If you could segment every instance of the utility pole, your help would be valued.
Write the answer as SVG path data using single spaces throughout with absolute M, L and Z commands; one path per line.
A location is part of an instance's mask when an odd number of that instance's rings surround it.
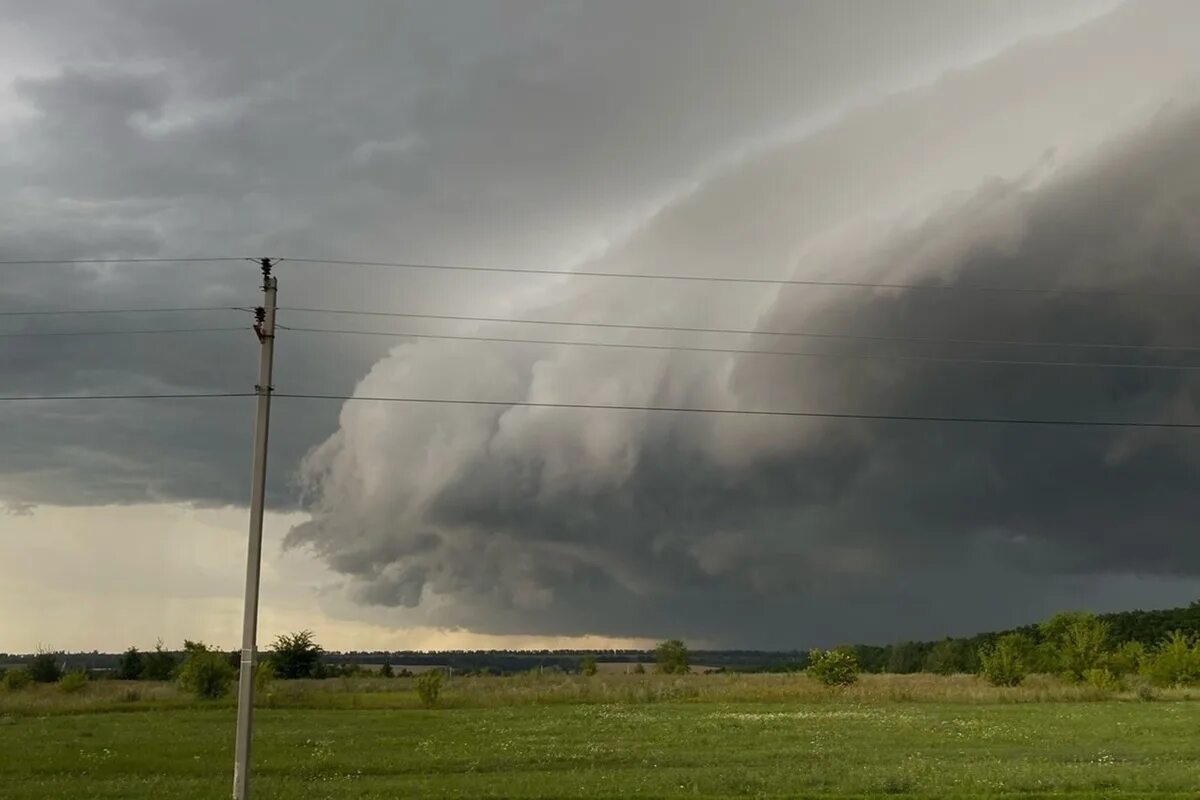
M 244 607 L 243 632 L 239 676 L 233 792 L 233 800 L 244 800 L 248 797 L 251 733 L 258 610 L 269 420 L 272 385 L 273 352 L 275 330 L 277 279 L 271 275 L 272 259 L 262 257 L 259 261 L 263 277 L 263 305 L 256 308 L 254 330 L 260 342 L 260 361 L 258 382 L 256 386 L 257 406 L 252 475 L 250 514 Z

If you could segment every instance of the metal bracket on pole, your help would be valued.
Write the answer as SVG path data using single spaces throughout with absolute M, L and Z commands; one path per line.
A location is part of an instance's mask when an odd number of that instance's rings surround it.
M 254 330 L 260 344 L 259 380 L 255 387 L 257 398 L 257 413 L 254 443 L 242 645 L 239 675 L 233 792 L 233 800 L 247 800 L 249 784 L 251 733 L 261 559 L 269 423 L 272 382 L 277 286 L 277 279 L 271 276 L 272 259 L 264 258 L 259 261 L 263 277 L 264 304 L 255 309 Z

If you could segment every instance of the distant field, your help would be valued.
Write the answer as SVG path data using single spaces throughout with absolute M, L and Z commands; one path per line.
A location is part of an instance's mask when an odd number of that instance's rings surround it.
M 255 798 L 851 797 L 897 796 L 1111 797 L 1115 795 L 1195 798 L 1200 784 L 1200 705 L 1181 692 L 1159 694 L 1152 703 L 1122 693 L 1106 697 L 1044 679 L 1019 690 L 996 690 L 968 678 L 869 676 L 848 692 L 829 692 L 802 677 L 782 676 L 620 676 L 467 679 L 450 684 L 443 709 L 418 710 L 407 682 L 370 679 L 276 686 L 268 707 L 256 711 Z M 228 795 L 233 725 L 232 703 L 194 704 L 167 686 L 145 687 L 131 696 L 127 684 L 104 683 L 67 697 L 51 687 L 0 696 L 0 799 L 97 798 L 220 798 Z

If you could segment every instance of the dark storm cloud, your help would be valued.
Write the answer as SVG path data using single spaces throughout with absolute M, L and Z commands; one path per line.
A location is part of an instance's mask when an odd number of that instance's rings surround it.
M 313 3 L 4 3 L 5 66 L 15 79 L 0 94 L 0 259 L 276 254 L 559 267 L 592 261 L 597 270 L 947 280 L 993 283 L 1188 284 L 1195 250 L 1192 117 L 1175 115 L 1075 175 L 1042 184 L 1045 172 L 1144 122 L 1196 78 L 1193 3 L 1112 4 L 688 2 Z M 501 409 L 463 410 L 279 401 L 273 415 L 271 499 L 279 507 L 297 502 L 292 472 L 312 445 L 304 476 L 315 521 L 294 534 L 351 581 L 360 603 L 404 610 L 387 621 L 423 621 L 487 631 L 684 634 L 728 642 L 778 643 L 781 629 L 804 641 L 892 635 L 903 621 L 913 634 L 1022 618 L 1076 598 L 1152 602 L 1175 591 L 1164 577 L 1195 575 L 1195 554 L 1171 536 L 1194 511 L 1182 488 L 1196 476 L 1193 454 L 1175 434 L 1011 431 Z M 1194 385 L 1179 375 L 744 358 L 414 343 L 290 333 L 279 337 L 279 390 L 392 394 L 648 403 L 1151 418 L 1191 413 Z M 285 262 L 280 268 L 283 304 L 721 325 L 965 335 L 1164 340 L 1195 335 L 1179 305 L 1012 300 L 967 303 L 934 295 L 766 295 L 758 290 L 655 286 L 333 269 Z M 4 405 L 0 501 L 17 510 L 36 503 L 245 502 L 251 402 Z M 0 353 L 3 393 L 245 391 L 254 384 L 254 341 L 248 332 L 147 337 L 5 339 Z M 3 309 L 254 304 L 257 270 L 248 264 L 6 268 L 0 290 Z M 4 318 L 5 331 L 244 325 L 242 312 L 126 318 Z M 1007 605 L 944 601 L 972 594 L 1008 597 Z M 472 327 L 395 325 L 391 329 L 473 333 Z M 289 324 L 356 324 L 291 314 Z M 945 207 L 914 227 L 933 201 Z
M 352 8 L 290 2 L 3 3 L 10 83 L 0 101 L 5 209 L 0 218 L 0 260 L 191 255 L 333 255 L 557 265 L 620 231 L 632 203 L 640 208 L 731 142 L 843 103 L 844 99 L 954 60 L 958 54 L 1091 13 L 1081 4 L 911 5 L 758 3 L 752 11 L 724 3 L 360 3 Z M 221 435 L 166 405 L 130 416 L 116 411 L 102 427 L 88 406 L 6 407 L 5 492 L 7 502 L 130 501 L 155 497 L 216 503 L 244 501 L 245 420 L 233 411 Z M 131 391 L 149 385 L 163 392 L 244 390 L 254 384 L 253 342 L 233 333 L 173 337 L 5 340 L 0 360 L 5 395 Z M 254 304 L 255 266 L 197 264 L 177 267 L 6 267 L 0 296 L 4 309 Z M 347 272 L 292 264 L 281 271 L 284 304 L 493 312 L 527 284 L 501 278 L 471 282 L 422 274 Z M 281 337 L 280 388 L 344 393 L 387 349 L 387 340 L 301 336 Z M 336 426 L 336 406 L 309 404 L 277 409 L 272 497 L 281 504 L 295 500 L 288 481 L 300 455 Z M 234 314 L 4 321 L 4 331 L 238 325 L 244 316 Z M 97 470 L 65 453 L 80 447 L 120 468 Z M 177 479 L 170 452 L 183 440 Z
M 1187 532 L 1200 507 L 1193 488 L 1200 477 L 1197 434 L 1181 431 L 946 425 L 913 422 L 771 421 L 619 412 L 622 418 L 566 411 L 515 409 L 451 414 L 465 435 L 461 461 L 432 457 L 413 466 L 440 476 L 382 478 L 370 470 L 375 447 L 347 444 L 365 421 L 343 416 L 343 432 L 312 457 L 309 474 L 324 493 L 292 540 L 312 544 L 336 569 L 359 578 L 362 602 L 404 606 L 437 622 L 501 631 L 571 631 L 653 635 L 669 630 L 739 642 L 767 642 L 788 624 L 805 640 L 844 636 L 846 629 L 883 637 L 896 618 L 885 608 L 897 598 L 923 613 L 911 632 L 935 635 L 970 615 L 1011 621 L 1013 614 L 1036 613 L 1103 576 L 1200 576 L 1200 547 Z M 814 310 L 786 288 L 761 320 L 761 328 L 949 338 L 1172 344 L 1200 341 L 1193 310 L 1200 242 L 1200 113 L 1165 112 L 1144 133 L 1050 182 L 994 180 L 911 231 L 890 236 L 867 260 L 906 267 L 921 282 L 953 286 L 1097 286 L 1118 291 L 1178 291 L 1181 296 L 900 292 L 851 292 Z M 736 407 L 895 414 L 1196 422 L 1200 373 L 1180 371 L 814 360 L 742 355 L 731 364 L 722 386 Z M 869 352 L 993 358 L 1160 363 L 1138 352 L 876 343 Z M 649 404 L 712 405 L 703 389 L 715 370 L 702 354 L 677 354 L 640 397 Z M 367 417 L 385 447 L 413 446 L 412 432 L 398 438 L 385 410 Z M 419 375 L 428 363 L 414 351 L 394 362 Z M 836 605 L 836 625 L 813 621 Z M 627 447 L 593 461 L 594 448 Z M 1161 363 L 1200 363 L 1175 353 Z M 516 361 L 515 375 L 538 371 Z M 999 608 L 996 597 L 1023 597 Z M 343 481 L 371 487 L 359 495 Z M 615 402 L 572 394 L 562 399 Z M 367 381 L 365 395 L 387 383 Z M 929 611 L 941 599 L 957 606 Z

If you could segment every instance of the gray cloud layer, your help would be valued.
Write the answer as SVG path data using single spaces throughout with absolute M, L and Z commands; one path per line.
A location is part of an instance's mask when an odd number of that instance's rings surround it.
M 1196 248 L 1194 7 L 1187 3 L 1134 3 L 1077 30 L 1033 40 L 1107 9 L 1083 4 L 500 3 L 481 8 L 432 3 L 365 4 L 348 14 L 325 5 L 127 3 L 47 8 L 14 3 L 5 16 L 31 46 L 1 109 L 9 212 L 0 221 L 0 258 L 270 252 L 644 271 L 957 281 L 1001 285 L 1191 286 Z M 1196 450 L 1178 435 L 836 424 L 680 416 L 277 403 L 272 499 L 279 506 L 298 501 L 291 473 L 314 444 L 302 472 L 314 521 L 292 534 L 347 577 L 366 615 L 500 632 L 680 633 L 733 644 L 790 642 L 925 633 L 1010 619 L 1068 602 L 1156 602 L 1189 585 L 1198 561 L 1178 533 L 1192 514 Z M 923 413 L 1187 418 L 1196 388 L 1187 375 L 528 348 L 312 337 L 281 338 L 279 389 L 398 394 Z M 458 276 L 283 265 L 284 304 L 486 313 L 937 336 L 1164 341 L 1195 337 L 1184 303 L 811 292 Z M 234 400 L 164 405 L 5 407 L 1 499 L 9 503 L 244 502 L 250 406 Z M 244 390 L 255 380 L 251 335 L 218 333 L 172 339 L 8 340 L 0 358 L 5 392 Z M 0 289 L 4 308 L 250 304 L 255 292 L 253 264 L 170 267 L 13 269 Z M 229 314 L 27 322 L 30 329 L 238 324 Z M 969 64 L 1020 39 L 1020 44 L 975 67 Z
M 923 634 L 1041 611 L 1069 596 L 1105 603 L 1104 585 L 1154 575 L 1159 592 L 1195 577 L 1200 555 L 1181 540 L 1181 528 L 1196 510 L 1187 487 L 1198 477 L 1192 437 L 1096 430 L 979 428 L 524 409 L 392 409 L 363 404 L 343 409 L 340 431 L 307 460 L 315 518 L 292 534 L 355 580 L 360 601 L 406 609 L 401 618 L 501 631 L 570 631 L 654 635 L 668 629 L 727 642 L 770 643 L 789 627 L 800 641 L 850 635 L 893 636 L 898 602 L 921 611 L 905 628 Z M 1120 31 L 1134 20 L 1156 37 L 1170 20 L 1153 6 L 1050 43 L 1024 48 L 964 76 L 850 117 L 827 133 L 768 150 L 664 210 L 628 243 L 605 254 L 593 267 L 631 271 L 687 262 L 690 272 L 728 273 L 730 263 L 785 264 L 791 252 L 797 276 L 828 275 L 1002 286 L 1089 285 L 1194 290 L 1197 116 L 1191 111 L 1156 111 L 1195 75 L 1195 59 L 1159 36 L 1161 60 L 1143 62 L 1143 42 Z M 566 348 L 520 355 L 429 343 L 396 351 L 359 385 L 361 395 L 480 396 L 534 400 L 983 416 L 1106 419 L 1191 419 L 1196 385 L 1188 373 L 796 360 L 775 357 L 606 353 Z M 761 308 L 761 328 L 942 337 L 1184 343 L 1196 335 L 1188 304 L 1179 300 L 907 293 L 726 292 L 715 302 L 711 288 L 593 284 L 553 300 L 539 316 L 669 318 L 697 325 L 735 309 Z M 1033 89 L 1024 76 L 1030 62 L 1069 63 L 1102 53 L 1121 82 L 1105 100 L 1107 126 L 1079 126 L 1077 114 L 1093 104 L 1068 80 Z M 890 191 L 939 194 L 939 186 L 989 162 L 1001 175 L 942 201 L 919 225 L 886 223 L 887 210 L 904 206 Z M 1055 124 L 1054 138 L 1003 129 L 1014 93 L 1029 123 Z M 927 130 L 930 108 L 978 110 L 947 132 Z M 1148 105 L 1143 80 L 1155 72 L 1185 76 Z M 830 223 L 864 209 L 880 214 L 826 235 Z M 881 155 L 863 146 L 890 136 L 901 152 Z M 1087 157 L 1078 155 L 1131 126 L 1135 132 Z M 1041 354 L 975 350 L 978 357 L 1048 357 Z M 863 172 L 847 178 L 837 162 L 857 157 Z M 1054 173 L 1054 146 L 1075 155 Z M 862 191 L 873 184 L 882 192 L 864 203 Z M 898 173 L 885 183 L 871 166 Z M 911 185 L 902 175 L 930 171 Z

